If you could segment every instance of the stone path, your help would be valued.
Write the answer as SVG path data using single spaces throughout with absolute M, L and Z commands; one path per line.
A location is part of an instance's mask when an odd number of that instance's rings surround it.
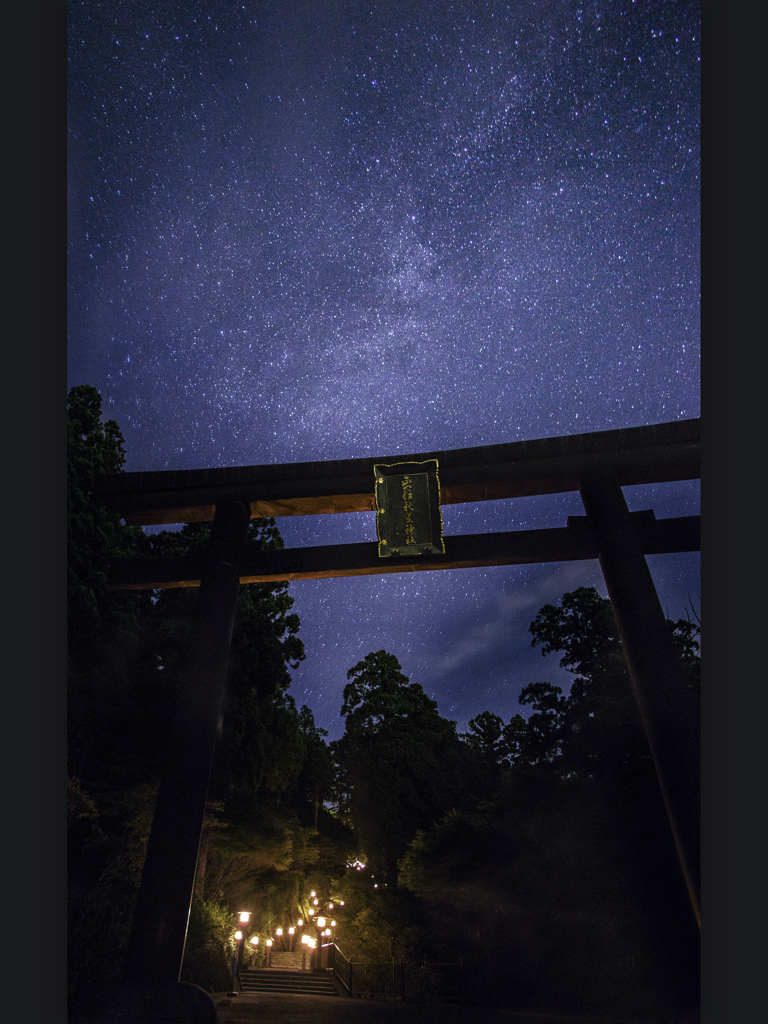
M 414 1004 L 368 1000 L 270 994 L 240 994 L 234 998 L 216 997 L 217 1024 L 650 1024 L 647 1020 L 625 1018 L 527 1014 L 498 1007 L 473 1007 L 442 1004 Z

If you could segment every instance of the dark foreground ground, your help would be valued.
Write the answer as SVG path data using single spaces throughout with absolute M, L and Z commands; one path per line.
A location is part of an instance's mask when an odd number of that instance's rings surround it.
M 326 1024 L 678 1024 L 672 1020 L 650 1022 L 648 1018 L 571 1016 L 561 1015 L 527 1014 L 499 1007 L 476 1007 L 439 1004 L 418 1004 L 309 996 L 249 993 L 230 998 L 223 996 L 214 997 L 217 1010 L 217 1024 Z
M 477 1006 L 436 1003 L 405 1003 L 393 1001 L 350 999 L 340 997 L 269 993 L 241 993 L 231 998 L 224 993 L 209 995 L 195 985 L 174 984 L 96 986 L 84 997 L 73 1002 L 68 1017 L 70 1024 L 700 1024 L 699 1013 L 650 1016 L 645 1013 L 606 1014 L 527 1012 L 509 1006 Z

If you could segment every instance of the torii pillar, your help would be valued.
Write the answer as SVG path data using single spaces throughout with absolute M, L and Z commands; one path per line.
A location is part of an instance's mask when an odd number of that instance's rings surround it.
M 240 500 L 216 504 L 207 566 L 203 574 L 197 599 L 186 663 L 171 733 L 167 761 L 161 782 L 122 976 L 125 982 L 174 983 L 179 981 L 210 775 L 240 582 L 239 566 L 247 538 L 251 505 Z
M 579 488 L 589 523 L 597 541 L 600 563 L 628 666 L 635 694 L 695 917 L 700 928 L 700 865 L 699 842 L 700 786 L 699 723 L 694 713 L 688 684 L 679 654 L 676 650 L 622 490 L 612 470 L 594 470 L 580 474 Z

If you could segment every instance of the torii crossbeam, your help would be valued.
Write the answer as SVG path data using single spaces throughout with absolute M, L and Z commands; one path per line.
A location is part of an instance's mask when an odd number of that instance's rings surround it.
M 131 525 L 156 525 L 212 521 L 215 508 L 225 501 L 246 502 L 251 517 L 275 517 L 375 510 L 373 466 L 379 462 L 420 462 L 437 459 L 440 469 L 440 504 L 445 505 L 579 490 L 585 473 L 613 472 L 619 487 L 700 477 L 700 423 L 698 419 L 651 426 L 414 455 L 267 466 L 114 474 L 100 478 L 98 494 Z M 250 553 L 241 560 L 240 583 L 598 558 L 597 542 L 590 524 L 581 517 L 570 517 L 565 528 L 445 537 L 445 556 L 383 561 L 376 553 L 376 542 Z M 115 589 L 154 589 L 199 586 L 204 557 L 120 559 L 112 567 L 109 584 Z M 699 516 L 655 521 L 652 511 L 634 515 L 644 555 L 699 550 Z

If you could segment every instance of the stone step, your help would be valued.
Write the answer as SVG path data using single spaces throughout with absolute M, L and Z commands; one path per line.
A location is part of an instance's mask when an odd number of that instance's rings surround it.
M 338 992 L 330 978 L 322 975 L 315 975 L 304 971 L 292 972 L 285 970 L 258 969 L 242 971 L 239 975 L 244 992 L 280 992 L 286 994 L 309 994 L 314 995 L 337 996 Z

